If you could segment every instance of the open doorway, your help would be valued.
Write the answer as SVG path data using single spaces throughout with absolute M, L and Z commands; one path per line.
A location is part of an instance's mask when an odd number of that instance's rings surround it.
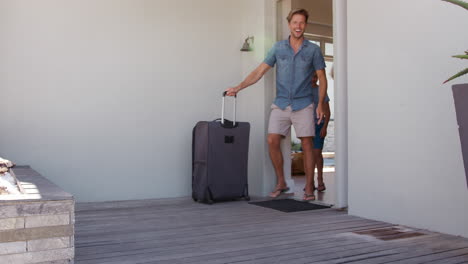
M 324 192 L 315 191 L 316 202 L 329 205 L 336 205 L 335 158 L 335 144 L 334 127 L 335 121 L 334 104 L 335 100 L 334 91 L 334 81 L 331 75 L 331 69 L 333 68 L 334 58 L 333 23 L 333 1 L 327 0 L 317 0 L 313 1 L 303 0 L 283 0 L 278 2 L 277 32 L 278 40 L 287 38 L 290 33 L 284 20 L 290 9 L 303 8 L 309 12 L 309 18 L 305 36 L 307 40 L 319 46 L 321 49 L 326 61 L 326 68 L 328 83 L 328 95 L 330 98 L 330 104 L 331 114 L 327 129 L 327 134 L 323 149 L 324 162 L 323 177 L 326 188 Z M 304 192 L 305 180 L 300 142 L 296 136 L 293 128 L 290 137 L 286 138 L 282 145 L 285 159 L 284 162 L 286 176 L 290 170 L 291 177 L 287 181 L 289 186 L 294 186 L 294 199 L 302 200 Z M 317 186 L 317 175 L 319 171 L 315 170 L 315 183 Z

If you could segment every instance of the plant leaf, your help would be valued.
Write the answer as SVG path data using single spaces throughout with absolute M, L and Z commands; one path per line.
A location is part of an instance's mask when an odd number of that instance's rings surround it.
M 448 83 L 447 82 L 459 77 L 460 77 L 468 73 L 468 68 L 465 68 L 465 69 L 459 72 L 445 81 L 444 83 Z
M 463 59 L 468 59 L 468 54 L 466 55 L 455 55 L 451 57 Z
M 443 1 L 451 3 L 459 6 L 466 9 L 467 11 L 468 9 L 468 2 L 460 1 L 462 0 L 441 0 Z

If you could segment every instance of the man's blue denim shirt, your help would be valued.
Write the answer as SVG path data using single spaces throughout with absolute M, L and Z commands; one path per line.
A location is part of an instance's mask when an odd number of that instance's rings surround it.
M 319 47 L 305 39 L 297 53 L 295 55 L 293 49 L 290 45 L 289 38 L 275 43 L 263 62 L 272 67 L 277 63 L 276 72 L 276 97 L 274 101 L 275 105 L 284 110 L 289 104 L 294 112 L 300 110 L 313 103 L 311 80 L 314 72 L 325 68 L 325 62 L 321 51 Z

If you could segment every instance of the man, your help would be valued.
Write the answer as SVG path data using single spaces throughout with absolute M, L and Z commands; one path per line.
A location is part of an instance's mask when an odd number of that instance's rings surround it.
M 319 124 L 324 117 L 323 106 L 327 89 L 327 83 L 324 58 L 319 47 L 303 38 L 309 13 L 303 9 L 291 10 L 287 18 L 290 35 L 288 39 L 277 42 L 269 52 L 265 60 L 238 85 L 226 90 L 228 96 L 233 96 L 243 89 L 257 82 L 269 70 L 277 63 L 276 97 L 273 104 L 269 122 L 268 135 L 269 152 L 277 178 L 277 184 L 274 190 L 270 193 L 270 197 L 276 197 L 289 190 L 284 177 L 283 162 L 280 146 L 281 139 L 289 133 L 291 124 L 295 126 L 296 134 L 301 141 L 304 155 L 304 167 L 306 175 L 306 182 L 304 200 L 315 200 L 313 183 L 314 169 L 311 164 L 314 164 L 312 152 L 315 125 L 312 99 L 311 80 L 315 72 L 319 78 L 319 101 L 316 112 Z

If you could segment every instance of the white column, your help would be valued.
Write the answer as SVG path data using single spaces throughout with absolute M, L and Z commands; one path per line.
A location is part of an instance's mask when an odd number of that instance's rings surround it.
M 334 47 L 335 53 L 334 61 L 335 83 L 335 131 L 336 153 L 335 157 L 336 171 L 335 181 L 336 187 L 336 202 L 335 207 L 340 208 L 348 207 L 348 109 L 347 80 L 347 4 L 346 0 L 333 0 L 334 12 Z

